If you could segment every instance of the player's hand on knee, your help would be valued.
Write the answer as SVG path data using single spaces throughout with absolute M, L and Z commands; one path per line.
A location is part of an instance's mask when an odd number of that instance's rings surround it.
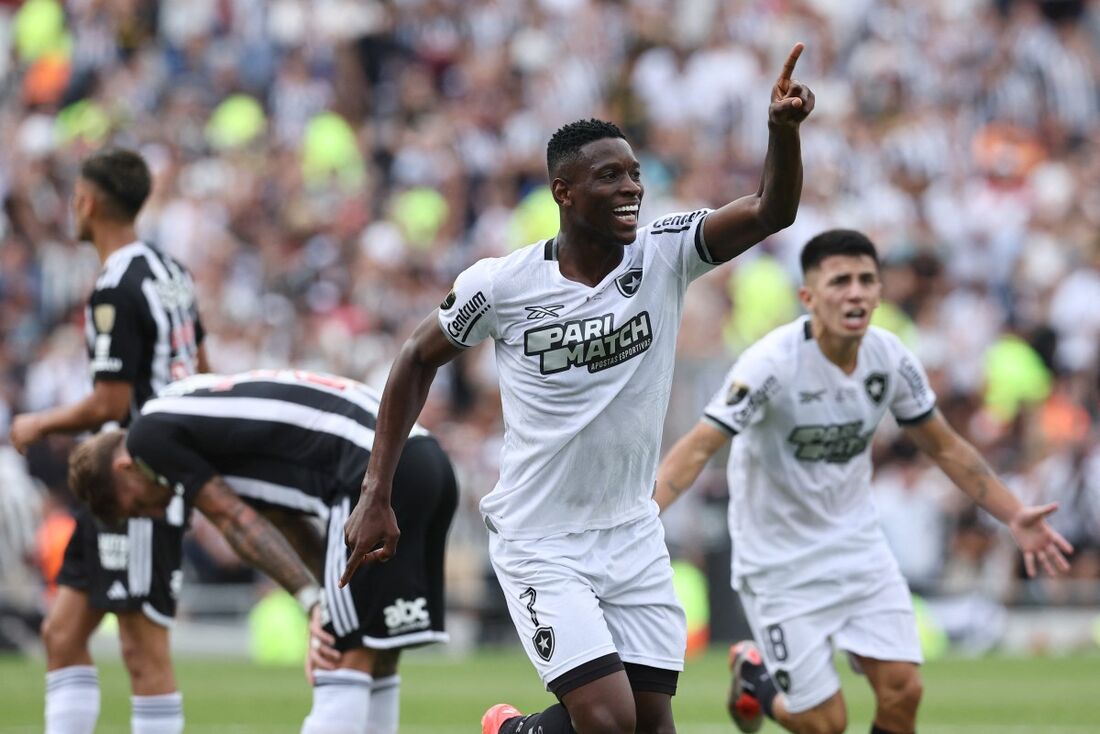
M 815 102 L 815 96 L 808 86 L 791 78 L 796 63 L 804 48 L 803 43 L 796 43 L 790 53 L 772 90 L 769 112 L 769 121 L 774 124 L 781 125 L 797 126 L 812 112 Z
M 345 543 L 350 550 L 347 564 L 340 581 L 340 587 L 346 586 L 360 565 L 365 563 L 384 562 L 394 555 L 400 534 L 395 515 L 389 503 L 378 505 L 363 500 L 358 503 L 345 524 Z
M 318 603 L 311 609 L 309 631 L 309 649 L 305 659 L 305 671 L 307 679 L 312 686 L 314 682 L 314 673 L 318 670 L 332 670 L 338 667 L 341 656 L 340 651 L 335 648 L 335 637 L 324 629 L 322 621 L 321 607 Z

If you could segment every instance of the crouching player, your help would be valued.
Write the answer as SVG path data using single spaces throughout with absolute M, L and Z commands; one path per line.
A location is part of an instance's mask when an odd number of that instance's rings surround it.
M 373 443 L 378 399 L 365 385 L 343 378 L 287 370 L 254 372 L 231 376 L 201 375 L 178 381 L 147 403 L 128 430 L 101 434 L 78 447 L 70 462 L 70 481 L 75 493 L 99 517 L 181 517 L 193 506 L 211 520 L 242 558 L 286 586 L 311 613 L 313 704 L 302 734 L 391 734 L 398 731 L 398 661 L 401 649 L 447 639 L 443 624 L 443 565 L 445 540 L 457 502 L 456 481 L 447 455 L 424 429 L 415 426 L 397 467 L 393 508 L 402 529 L 401 550 L 387 563 L 364 568 L 344 589 L 337 584 L 346 559 L 342 528 L 357 498 Z M 292 522 L 312 516 L 326 521 L 328 540 L 310 550 L 306 523 Z M 323 590 L 317 587 L 301 560 L 323 568 Z M 318 653 L 331 644 L 341 654 L 331 665 Z

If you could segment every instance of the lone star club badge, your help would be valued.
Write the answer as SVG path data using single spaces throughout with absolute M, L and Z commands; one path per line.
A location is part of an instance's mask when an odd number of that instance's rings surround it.
M 536 653 L 539 657 L 545 661 L 549 661 L 553 655 L 555 648 L 555 637 L 553 628 L 545 626 L 536 629 L 532 639 Z
M 532 637 L 532 641 L 536 654 L 547 663 L 553 655 L 555 648 L 555 635 L 552 627 L 540 624 L 535 607 L 538 592 L 533 588 L 529 587 L 520 595 L 520 599 L 529 599 L 526 607 L 533 623 L 536 628 Z
M 629 298 L 636 294 L 640 285 L 642 278 L 642 268 L 633 268 L 616 278 L 615 283 L 617 288 L 622 295 Z
M 864 381 L 864 385 L 868 395 L 873 402 L 877 405 L 881 403 L 885 395 L 887 382 L 887 376 L 882 373 L 876 372 L 869 375 Z

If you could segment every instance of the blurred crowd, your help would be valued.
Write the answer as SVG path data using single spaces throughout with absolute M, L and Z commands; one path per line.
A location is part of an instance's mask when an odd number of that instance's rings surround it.
M 804 193 L 796 224 L 694 285 L 686 305 L 667 441 L 689 428 L 733 359 L 749 342 L 797 315 L 798 249 L 813 234 L 831 226 L 864 229 L 884 253 L 885 303 L 876 321 L 899 334 L 924 360 L 947 416 L 1029 502 L 1060 501 L 1054 525 L 1075 544 L 1074 577 L 1100 579 L 1100 4 L 1084 0 L 435 0 L 0 0 L 0 375 L 0 435 L 6 439 L 11 414 L 73 400 L 88 389 L 81 310 L 98 267 L 93 249 L 73 241 L 67 202 L 80 158 L 107 143 L 141 149 L 155 173 L 155 190 L 139 221 L 141 234 L 187 264 L 196 276 L 212 365 L 220 372 L 291 365 L 353 376 L 380 387 L 401 340 L 438 304 L 461 268 L 555 233 L 558 213 L 546 187 L 545 142 L 559 124 L 590 115 L 619 122 L 642 160 L 644 221 L 668 212 L 718 205 L 756 190 L 766 145 L 768 91 L 794 41 L 807 43 L 795 74 L 817 93 L 817 109 L 803 129 Z M 994 599 L 1098 600 L 1097 583 L 1019 586 L 1020 573 L 1003 533 L 973 509 L 892 430 L 879 435 L 877 493 L 886 530 L 914 587 L 930 591 L 982 588 Z M 501 425 L 490 350 L 479 347 L 443 371 L 422 420 L 443 439 L 461 473 L 465 501 L 453 542 L 454 574 L 480 575 L 483 534 L 475 504 L 494 484 Z M 718 465 L 669 517 L 669 538 L 683 556 L 704 557 L 723 543 L 723 469 Z M 41 516 L 62 518 L 65 440 L 32 451 L 29 470 L 50 492 L 39 497 Z

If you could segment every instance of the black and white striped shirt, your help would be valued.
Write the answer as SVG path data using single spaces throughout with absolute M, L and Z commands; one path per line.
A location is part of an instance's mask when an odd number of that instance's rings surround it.
M 184 497 L 184 508 L 190 508 L 198 491 L 215 476 L 221 476 L 238 494 L 252 502 L 265 503 L 325 517 L 330 506 L 346 497 L 357 497 L 373 444 L 379 395 L 361 383 L 339 377 L 292 370 L 268 370 L 231 375 L 198 375 L 176 382 L 146 404 L 131 427 L 126 448 L 140 465 Z M 424 429 L 416 425 L 410 435 L 428 435 Z
M 113 253 L 106 259 L 86 308 L 85 327 L 93 380 L 116 380 L 129 382 L 134 386 L 131 420 L 146 401 L 172 381 L 196 373 L 198 365 L 198 349 L 205 335 L 197 311 L 192 277 L 181 264 L 143 242 L 134 242 Z

